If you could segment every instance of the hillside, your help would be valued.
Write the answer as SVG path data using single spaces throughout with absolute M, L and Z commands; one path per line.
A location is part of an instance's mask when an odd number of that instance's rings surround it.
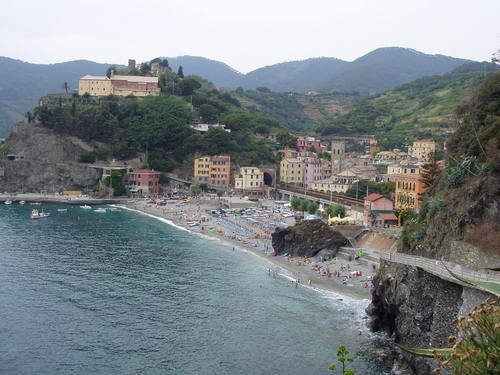
M 291 92 L 304 93 L 309 90 L 315 89 L 321 86 L 323 82 L 327 81 L 345 69 L 349 64 L 348 62 L 334 58 L 323 57 L 321 58 L 313 58 L 300 61 L 291 61 L 264 67 L 250 72 L 231 85 L 232 87 L 239 86 L 250 89 L 254 89 L 258 87 L 266 87 L 274 91 L 283 92 Z
M 334 94 L 323 94 L 316 96 L 309 96 L 300 94 L 282 93 L 275 92 L 262 88 L 255 90 L 244 90 L 240 88 L 230 94 L 234 95 L 245 109 L 252 113 L 263 115 L 276 121 L 282 126 L 287 129 L 296 132 L 309 132 L 315 128 L 320 122 L 330 118 L 335 115 L 344 111 L 359 100 L 359 96 L 355 95 L 338 93 Z
M 326 79 L 314 88 L 324 92 L 336 91 L 347 92 L 356 91 L 362 94 L 374 94 L 389 90 L 403 84 L 425 76 L 446 74 L 461 65 L 470 61 L 441 55 L 431 55 L 406 48 L 391 47 L 377 49 L 353 61 L 336 74 L 332 74 L 330 79 Z
M 167 57 L 168 61 L 173 71 L 177 72 L 179 66 L 183 66 L 183 71 L 185 75 L 196 75 L 204 78 L 210 81 L 219 87 L 228 87 L 230 86 L 244 75 L 222 62 L 208 59 L 203 57 L 191 56 L 181 56 L 177 57 Z
M 78 79 L 86 74 L 104 75 L 109 64 L 101 64 L 85 60 L 80 60 L 54 64 L 33 64 L 0 56 L 0 137 L 6 136 L 12 127 L 14 122 L 23 118 L 25 113 L 33 109 L 40 97 L 48 93 L 63 92 L 62 86 L 63 82 L 68 82 L 71 90 L 78 88 Z
M 349 110 L 336 116 L 330 121 L 324 123 L 317 128 L 317 132 L 323 135 L 369 133 L 384 134 L 380 138 L 382 145 L 387 147 L 402 146 L 414 137 L 423 138 L 430 137 L 444 139 L 451 131 L 454 125 L 455 111 L 457 107 L 469 101 L 474 93 L 484 80 L 484 74 L 477 72 L 471 73 L 451 73 L 446 75 L 426 77 L 401 86 L 391 91 L 375 96 L 362 99 Z M 498 69 L 494 64 L 488 64 L 489 69 Z

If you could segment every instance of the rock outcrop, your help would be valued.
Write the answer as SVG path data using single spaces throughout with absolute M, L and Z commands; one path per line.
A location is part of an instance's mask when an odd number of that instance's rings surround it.
M 398 343 L 411 347 L 426 348 L 448 347 L 448 336 L 457 334 L 451 322 L 459 316 L 469 311 L 471 307 L 491 297 L 486 293 L 450 282 L 426 272 L 419 268 L 387 262 L 383 262 L 379 272 L 373 281 L 372 302 L 366 311 L 371 318 L 371 328 L 375 331 L 385 331 Z M 434 361 L 402 352 L 403 356 L 417 374 L 430 374 L 435 366 Z
M 340 247 L 347 244 L 347 240 L 340 232 L 336 231 L 320 220 L 306 220 L 290 228 L 280 229 L 272 234 L 272 244 L 276 255 L 291 254 L 289 255 L 300 257 L 306 256 L 313 257 L 320 254 L 326 257 L 334 257 Z
M 79 190 L 92 189 L 101 176 L 101 171 L 88 165 L 76 162 L 83 152 L 94 150 L 93 147 L 75 137 L 56 134 L 52 130 L 33 124 L 18 124 L 8 138 L 6 143 L 9 153 L 22 156 L 24 158 L 16 161 L 2 160 L 0 165 L 4 171 L 4 176 L 0 178 L 0 191 L 16 192 L 23 191 L 37 192 L 42 191 L 52 192 L 66 190 Z

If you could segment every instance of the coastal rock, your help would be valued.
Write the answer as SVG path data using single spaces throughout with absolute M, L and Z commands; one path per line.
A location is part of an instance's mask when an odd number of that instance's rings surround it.
M 278 230 L 272 234 L 272 245 L 277 256 L 278 255 L 289 254 L 295 257 L 314 257 L 320 252 L 325 257 L 328 253 L 331 257 L 335 256 L 339 248 L 347 244 L 347 239 L 339 232 L 333 229 L 320 220 L 305 220 L 292 227 Z
M 398 343 L 411 347 L 426 348 L 448 347 L 448 336 L 457 334 L 451 322 L 464 312 L 468 312 L 471 305 L 484 301 L 490 296 L 486 293 L 465 287 L 442 279 L 424 271 L 417 267 L 403 265 L 390 262 L 382 262 L 379 272 L 373 280 L 372 302 L 366 311 L 371 318 L 371 329 L 375 331 L 385 331 Z M 402 351 L 402 356 L 416 374 L 430 374 L 435 365 L 435 361 L 410 355 Z

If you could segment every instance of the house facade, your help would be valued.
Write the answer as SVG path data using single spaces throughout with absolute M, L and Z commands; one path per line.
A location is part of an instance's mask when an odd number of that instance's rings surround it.
M 380 194 L 372 193 L 364 198 L 363 225 L 367 227 L 378 226 L 384 226 L 389 224 L 388 221 L 392 225 L 395 220 L 397 223 L 397 218 L 394 213 L 394 205 L 392 200 Z
M 159 194 L 159 180 L 160 172 L 148 169 L 139 169 L 128 173 L 126 179 L 129 191 L 132 193 L 137 194 L 144 196 L 155 196 Z
M 297 151 L 300 152 L 304 152 L 311 151 L 311 149 L 315 149 L 313 150 L 318 154 L 324 153 L 326 151 L 326 147 L 322 145 L 321 144 L 320 140 L 316 140 L 314 137 L 300 136 L 298 137 L 297 138 Z
M 422 207 L 421 196 L 425 191 L 425 186 L 422 180 L 421 171 L 421 166 L 416 165 L 401 166 L 401 173 L 395 174 L 393 180 L 396 184 L 395 193 L 395 205 L 396 209 L 401 209 L 418 210 Z
M 87 75 L 79 79 L 79 87 L 78 91 L 79 95 L 83 95 L 88 94 L 92 96 L 105 96 L 109 95 L 124 96 L 132 95 L 141 97 L 151 95 L 159 95 L 160 91 L 158 84 L 158 77 L 112 75 L 110 79 L 106 76 L 95 76 Z
M 284 158 L 280 163 L 280 182 L 287 184 L 298 185 L 303 185 L 304 179 L 303 173 L 304 171 L 304 162 L 298 158 Z
M 429 161 L 432 155 L 436 150 L 436 144 L 434 140 L 420 140 L 418 141 L 414 141 L 412 145 L 408 148 L 408 152 L 411 157 L 415 158 L 420 161 Z
M 253 167 L 241 167 L 239 174 L 235 179 L 234 185 L 235 189 L 243 193 L 246 193 L 252 195 L 259 195 L 263 194 L 264 190 L 264 174 L 259 168 Z

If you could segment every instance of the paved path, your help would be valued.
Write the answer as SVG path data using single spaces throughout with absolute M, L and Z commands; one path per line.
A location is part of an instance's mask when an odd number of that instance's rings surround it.
M 442 262 L 443 261 L 423 257 L 400 253 L 390 253 L 376 252 L 380 257 L 380 259 L 402 264 L 419 267 L 428 272 L 443 279 L 459 284 L 463 284 L 453 276 L 450 273 L 446 268 L 447 268 L 457 275 L 469 280 L 476 281 L 480 281 L 495 282 L 500 283 L 500 273 L 493 271 L 475 271 L 454 263 L 446 261 Z

